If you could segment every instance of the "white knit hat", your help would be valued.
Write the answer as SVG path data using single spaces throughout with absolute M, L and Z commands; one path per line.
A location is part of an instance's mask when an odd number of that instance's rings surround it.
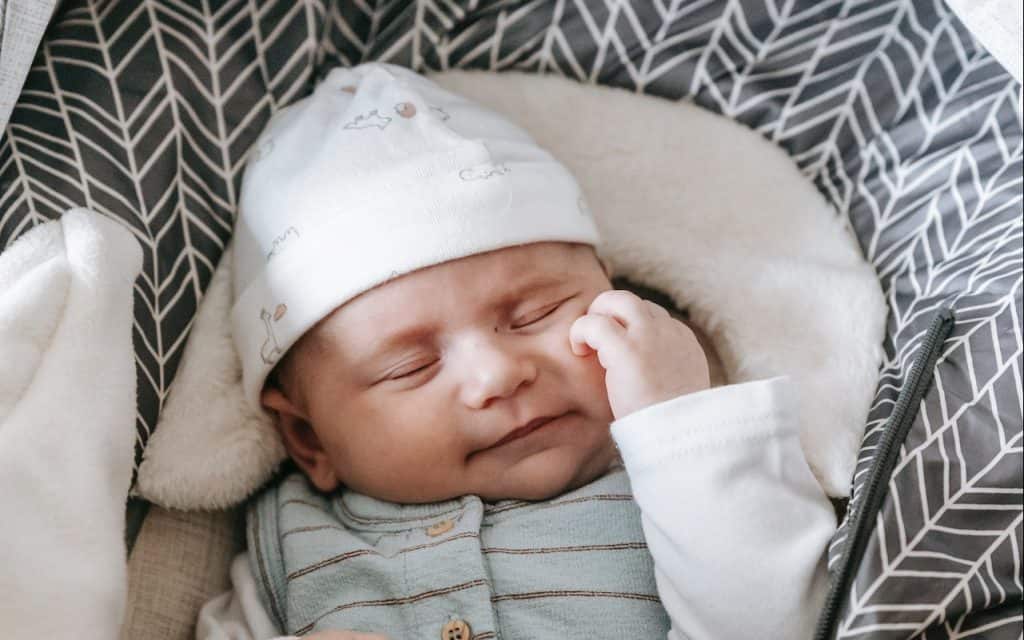
M 239 216 L 234 235 L 234 281 L 233 336 L 242 362 L 244 394 L 256 406 L 267 376 L 284 353 L 312 326 L 351 298 L 398 275 L 462 257 L 516 245 L 545 241 L 562 241 L 598 245 L 599 236 L 578 185 L 569 171 L 518 127 L 492 111 L 445 90 L 421 75 L 396 65 L 373 63 L 332 70 L 310 96 L 277 113 L 257 142 L 243 178 Z

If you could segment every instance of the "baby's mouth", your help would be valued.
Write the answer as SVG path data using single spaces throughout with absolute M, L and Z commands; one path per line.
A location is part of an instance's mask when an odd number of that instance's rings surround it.
M 529 423 L 510 432 L 501 439 L 487 448 L 495 448 L 503 445 L 513 440 L 523 437 L 568 414 L 570 412 L 566 412 L 562 414 L 551 416 L 543 416 L 530 421 Z

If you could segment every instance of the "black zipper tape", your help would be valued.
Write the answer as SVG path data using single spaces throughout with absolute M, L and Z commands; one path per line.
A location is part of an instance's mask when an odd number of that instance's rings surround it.
M 149 510 L 150 502 L 138 497 L 129 497 L 126 504 L 125 531 L 125 537 L 126 553 L 129 558 Z
M 848 514 L 849 522 L 839 569 L 832 582 L 816 628 L 815 640 L 831 640 L 834 636 L 842 605 L 861 561 L 875 521 L 887 494 L 889 480 L 898 458 L 900 448 L 916 418 L 922 400 L 933 379 L 934 369 L 944 343 L 954 325 L 953 309 L 947 307 L 940 310 L 926 333 L 922 345 L 883 432 L 879 445 L 855 513 Z

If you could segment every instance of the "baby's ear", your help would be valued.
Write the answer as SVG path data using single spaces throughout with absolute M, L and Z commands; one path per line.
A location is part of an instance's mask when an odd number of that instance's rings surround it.
M 325 493 L 335 490 L 339 483 L 330 460 L 319 437 L 314 430 L 306 414 L 277 387 L 273 385 L 267 385 L 261 393 L 261 404 L 268 411 L 274 414 L 276 427 L 290 456 L 302 470 L 316 488 Z

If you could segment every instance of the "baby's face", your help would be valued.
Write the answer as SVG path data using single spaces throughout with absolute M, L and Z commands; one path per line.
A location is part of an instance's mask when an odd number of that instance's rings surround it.
M 278 412 L 281 430 L 291 455 L 319 489 L 329 491 L 341 483 L 358 492 L 386 500 L 407 503 L 432 502 L 472 493 L 491 500 L 506 498 L 540 500 L 580 486 L 600 476 L 617 457 L 608 426 L 612 418 L 604 382 L 604 371 L 594 354 L 583 358 L 570 352 L 569 328 L 599 293 L 613 287 L 590 246 L 548 242 L 510 248 L 460 259 L 408 274 L 356 297 L 327 317 L 293 346 L 285 394 L 269 386 L 262 396 L 267 407 Z M 531 423 L 550 416 L 556 418 L 534 431 Z

